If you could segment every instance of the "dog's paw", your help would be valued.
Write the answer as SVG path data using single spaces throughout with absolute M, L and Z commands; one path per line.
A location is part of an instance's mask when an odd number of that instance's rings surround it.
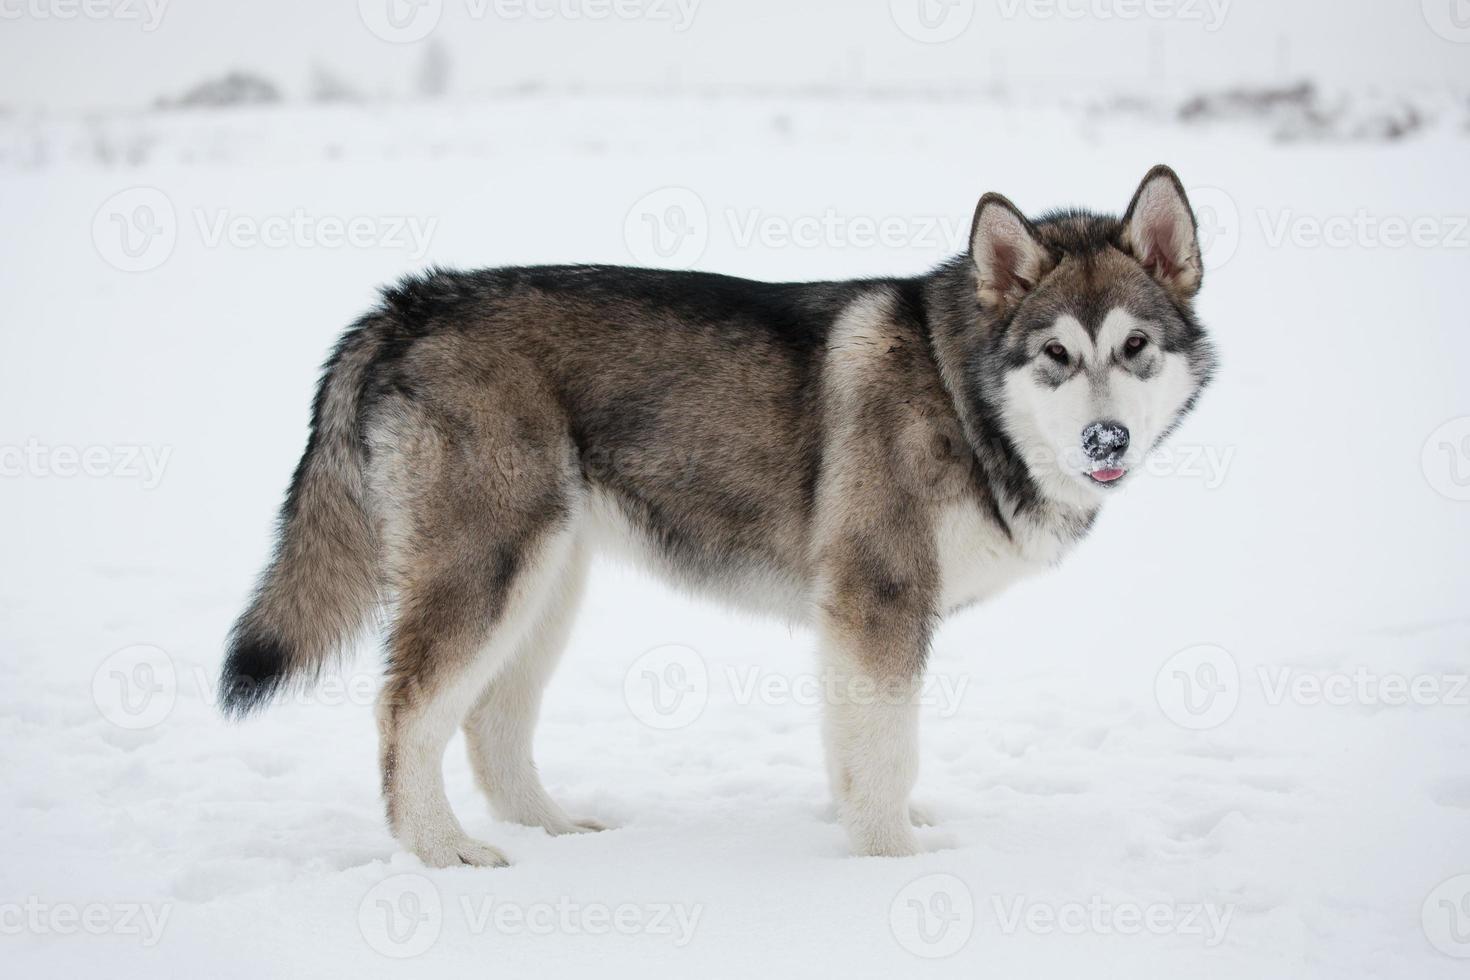
M 426 865 L 433 868 L 448 868 L 464 866 L 494 868 L 508 867 L 510 862 L 506 855 L 498 849 L 486 843 L 464 836 L 412 846 L 408 848 Z
M 908 857 L 921 853 L 922 849 L 912 830 L 906 823 L 889 826 L 873 826 L 854 827 L 849 830 L 853 851 L 857 856 L 878 857 Z
M 561 836 L 571 834 L 582 834 L 603 832 L 610 828 L 598 820 L 587 818 L 569 818 L 563 822 L 545 826 L 546 831 L 553 836 Z
M 601 832 L 609 828 L 603 823 L 595 819 L 570 817 L 548 800 L 546 805 L 538 807 L 496 807 L 496 814 L 501 820 L 529 827 L 540 827 L 552 836 Z
M 923 851 L 916 838 L 910 835 L 891 835 L 854 841 L 854 853 L 861 857 L 883 857 L 898 858 L 915 856 Z

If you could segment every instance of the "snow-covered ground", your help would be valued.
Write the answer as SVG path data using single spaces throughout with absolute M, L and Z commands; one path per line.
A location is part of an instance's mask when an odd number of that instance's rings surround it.
M 811 95 L 693 99 L 531 95 L 481 104 L 0 119 L 2 355 L 0 359 L 0 961 L 12 976 L 313 975 L 1212 977 L 1463 977 L 1470 954 L 1470 571 L 1469 229 L 1465 101 L 1438 103 L 1424 128 L 1397 142 L 1282 142 L 1247 122 L 1177 126 L 1149 113 L 1085 114 L 972 99 Z M 467 829 L 511 853 L 512 869 L 429 871 L 396 848 L 381 821 L 371 705 L 378 651 L 366 646 L 342 681 L 240 727 L 223 725 L 211 701 L 223 636 L 266 556 L 273 516 L 303 441 L 315 371 L 337 332 L 372 300 L 374 285 L 430 263 L 466 266 L 572 260 L 681 264 L 764 278 L 801 279 L 919 271 L 960 246 L 978 194 L 995 188 L 1032 211 L 1065 204 L 1119 210 L 1148 166 L 1162 159 L 1180 170 L 1203 217 L 1210 269 L 1200 305 L 1224 355 L 1220 379 L 1154 470 L 1105 511 L 1095 534 L 1062 569 L 950 621 L 936 638 L 918 797 L 936 817 L 915 860 L 854 860 L 826 810 L 811 637 L 674 594 L 621 566 L 600 566 L 566 660 L 550 690 L 537 750 L 546 783 L 570 811 L 616 825 L 607 833 L 558 839 L 490 819 L 457 742 L 448 755 L 449 794 Z

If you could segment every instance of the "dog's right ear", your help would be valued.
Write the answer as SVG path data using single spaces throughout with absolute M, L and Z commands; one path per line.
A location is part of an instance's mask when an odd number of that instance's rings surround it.
M 1036 236 L 1034 227 L 1007 198 L 992 192 L 984 195 L 979 202 L 972 227 L 971 254 L 977 274 L 979 302 L 987 309 L 1002 313 L 1015 306 L 1040 281 L 1049 255 Z

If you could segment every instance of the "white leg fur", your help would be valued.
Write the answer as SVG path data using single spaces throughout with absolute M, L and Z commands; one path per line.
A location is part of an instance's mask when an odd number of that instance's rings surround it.
M 435 682 L 433 690 L 420 692 L 395 712 L 388 698 L 379 703 L 379 717 L 385 731 L 391 733 L 392 785 L 387 787 L 396 835 L 404 846 L 431 867 L 508 865 L 509 861 L 500 850 L 468 837 L 455 816 L 446 795 L 442 767 L 444 749 L 492 678 L 506 666 L 531 628 L 534 612 L 546 606 L 546 600 L 568 563 L 572 541 L 571 534 L 563 534 L 547 543 L 537 561 L 528 567 L 512 592 L 504 613 L 483 646 L 458 673 Z
M 566 562 L 558 580 L 548 591 L 544 604 L 511 661 L 489 682 L 464 723 L 470 761 L 478 783 L 500 820 L 541 827 L 554 835 L 605 830 L 597 821 L 569 818 L 543 788 L 533 759 L 533 738 L 544 689 L 564 649 L 585 585 L 588 561 L 585 545 L 578 544 Z
M 918 773 L 918 681 L 914 679 L 907 694 L 899 697 L 858 666 L 856 659 L 830 643 L 826 654 L 828 699 L 823 726 L 829 773 L 840 819 L 849 835 L 855 854 L 874 856 L 908 856 L 921 850 L 912 829 L 908 798 Z

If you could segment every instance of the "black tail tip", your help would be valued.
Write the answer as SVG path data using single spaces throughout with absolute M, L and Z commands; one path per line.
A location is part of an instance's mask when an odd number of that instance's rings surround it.
M 289 655 L 284 645 L 276 640 L 245 634 L 234 637 L 219 682 L 219 702 L 225 715 L 232 718 L 242 718 L 267 704 L 281 688 L 288 678 Z

